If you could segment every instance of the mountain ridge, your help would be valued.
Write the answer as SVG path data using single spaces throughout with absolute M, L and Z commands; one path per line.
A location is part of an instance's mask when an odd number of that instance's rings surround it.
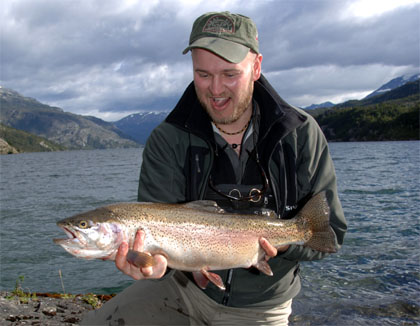
M 83 116 L 67 112 L 62 109 L 43 104 L 32 98 L 23 96 L 15 91 L 2 87 L 0 90 L 0 122 L 7 126 L 28 132 L 37 136 L 43 137 L 68 149 L 100 149 L 122 147 L 137 147 L 139 145 L 112 124 L 95 117 Z
M 409 82 L 413 82 L 419 79 L 420 79 L 420 73 L 409 76 L 411 75 L 405 75 L 397 77 L 389 81 L 371 93 L 369 94 L 364 98 L 362 99 L 367 99 L 387 92 L 404 85 L 405 84 Z
M 114 125 L 140 144 L 145 144 L 148 137 L 154 128 L 163 121 L 164 121 L 169 113 L 167 110 L 162 112 L 141 112 L 130 115 L 119 120 L 113 123 Z
M 31 97 L 26 97 L 11 89 L 0 87 L 0 122 L 10 127 L 25 131 L 37 136 L 45 138 L 68 149 L 88 149 L 126 147 L 137 147 L 145 144 L 152 130 L 163 121 L 169 113 L 168 111 L 160 112 L 153 111 L 134 113 L 114 122 L 107 122 L 93 116 L 83 116 L 66 112 L 60 108 L 44 104 Z M 331 106 L 332 102 L 324 102 L 322 106 L 305 110 L 316 118 L 327 136 L 327 140 L 361 140 L 372 139 L 372 137 L 358 137 L 353 129 L 348 132 L 353 134 L 350 138 L 342 134 L 337 125 L 332 126 L 333 115 L 341 115 L 345 113 L 349 123 L 356 125 L 355 119 L 361 115 L 373 120 L 383 115 L 392 120 L 398 119 L 401 114 L 416 120 L 415 111 L 418 107 L 419 97 L 419 79 L 415 82 L 408 82 L 397 88 L 358 100 L 352 100 Z M 402 139 L 417 139 L 412 132 L 409 136 L 399 131 Z M 411 125 L 409 120 L 400 119 L 407 121 L 411 129 L 418 130 L 418 126 Z M 388 136 L 380 136 L 378 140 L 386 140 Z M 371 125 L 373 129 L 380 125 Z M 383 131 L 375 131 L 380 135 Z M 345 129 L 343 123 L 340 129 Z M 342 135 L 337 139 L 336 134 Z M 383 128 L 383 122 L 379 127 Z M 30 140 L 36 143 L 38 140 Z M 351 111 L 355 108 L 359 110 Z
M 403 75 L 392 79 L 381 86 L 377 89 L 366 96 L 360 100 L 365 100 L 378 95 L 382 95 L 409 82 L 413 82 L 420 79 L 420 73 L 412 75 Z M 317 104 L 312 104 L 302 108 L 305 110 L 313 110 L 332 107 L 341 105 L 348 102 L 355 101 L 361 101 L 359 100 L 351 100 L 341 103 L 335 104 L 329 101 L 323 103 Z
M 318 104 L 312 104 L 309 106 L 302 108 L 305 110 L 312 110 L 320 108 L 329 108 L 334 106 L 335 104 L 329 101 Z
M 65 148 L 44 138 L 28 133 L 24 131 L 13 128 L 0 124 L 0 154 L 11 154 L 27 152 L 43 152 L 58 151 L 65 150 Z
M 420 106 L 420 80 L 407 83 L 400 87 L 396 88 L 391 91 L 365 99 L 348 101 L 342 104 L 326 110 L 308 111 L 315 118 L 329 141 L 374 141 L 397 140 L 420 140 L 419 124 Z

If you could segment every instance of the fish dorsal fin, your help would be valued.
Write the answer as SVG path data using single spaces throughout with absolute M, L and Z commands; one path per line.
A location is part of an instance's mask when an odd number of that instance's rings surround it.
M 199 201 L 194 201 L 186 203 L 185 207 L 192 209 L 199 210 L 206 212 L 217 213 L 225 213 L 225 210 L 218 206 L 216 202 L 215 201 L 207 200 L 197 200 Z

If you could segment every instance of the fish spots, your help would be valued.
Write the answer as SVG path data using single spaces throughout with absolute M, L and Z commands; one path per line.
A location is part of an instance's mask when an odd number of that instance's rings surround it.
M 68 251 L 76 256 L 94 258 L 113 257 L 121 241 L 127 241 L 132 248 L 137 230 L 141 229 L 145 232 L 144 251 L 153 254 L 164 254 L 168 261 L 168 266 L 172 268 L 187 271 L 213 270 L 246 267 L 256 264 L 261 256 L 260 238 L 264 237 L 274 246 L 289 244 L 304 244 L 320 251 L 333 252 L 335 243 L 335 235 L 329 224 L 329 210 L 324 194 L 314 196 L 293 219 L 280 221 L 264 216 L 221 213 L 210 204 L 206 209 L 195 209 L 182 204 L 128 203 L 114 204 L 72 217 L 58 223 L 67 227 L 67 232 L 73 239 L 63 240 L 57 239 L 56 243 L 61 245 Z M 81 220 L 92 221 L 92 227 L 84 229 L 76 227 Z M 260 266 L 262 270 L 266 266 Z

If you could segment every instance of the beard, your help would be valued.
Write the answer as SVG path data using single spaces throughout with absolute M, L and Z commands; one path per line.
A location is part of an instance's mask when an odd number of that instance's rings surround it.
M 237 121 L 250 106 L 253 94 L 254 86 L 253 78 L 252 73 L 247 87 L 245 91 L 241 94 L 239 94 L 239 98 L 237 106 L 233 108 L 233 112 L 228 116 L 224 117 L 220 117 L 214 114 L 211 105 L 205 101 L 212 97 L 212 94 L 202 94 L 196 89 L 197 96 L 200 103 L 204 107 L 211 119 L 214 123 L 224 125 L 233 123 Z M 221 97 L 228 95 L 229 94 L 222 94 Z

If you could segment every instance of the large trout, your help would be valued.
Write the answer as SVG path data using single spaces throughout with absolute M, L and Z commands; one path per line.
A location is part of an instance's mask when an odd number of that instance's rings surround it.
M 272 275 L 271 269 L 265 259 L 265 251 L 260 247 L 259 240 L 263 236 L 275 247 L 291 244 L 303 245 L 318 251 L 331 253 L 336 251 L 336 236 L 329 223 L 329 210 L 324 191 L 312 197 L 293 219 L 287 220 L 258 215 L 228 214 L 213 201 L 198 201 L 182 204 L 140 203 L 119 203 L 99 208 L 61 220 L 56 224 L 67 233 L 68 239 L 54 239 L 55 243 L 60 245 L 71 254 L 78 257 L 88 259 L 96 258 L 114 260 L 119 246 L 124 241 L 132 247 L 137 230 L 141 229 L 145 232 L 144 251 L 153 255 L 160 254 L 166 257 L 169 267 L 178 270 L 195 272 L 195 277 L 204 288 L 209 280 L 223 290 L 223 282 L 218 275 L 209 271 L 253 266 L 267 275 Z M 153 264 L 151 255 L 130 252 L 130 261 L 141 266 Z

